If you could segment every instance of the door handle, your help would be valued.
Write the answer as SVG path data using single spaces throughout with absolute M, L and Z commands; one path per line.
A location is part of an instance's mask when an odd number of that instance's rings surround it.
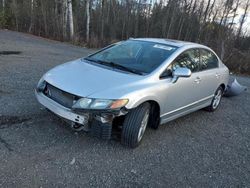
M 215 74 L 216 78 L 219 78 L 221 76 L 219 75 L 221 74 L 217 73 Z
M 194 82 L 199 83 L 200 83 L 201 80 L 200 77 L 196 77 L 196 80 L 195 78 Z

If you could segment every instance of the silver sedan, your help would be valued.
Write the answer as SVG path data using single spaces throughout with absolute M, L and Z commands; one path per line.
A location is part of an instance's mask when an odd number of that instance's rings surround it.
M 139 145 L 148 126 L 156 130 L 160 125 L 184 115 L 203 108 L 211 112 L 215 111 L 219 105 L 223 94 L 227 87 L 229 76 L 228 68 L 224 65 L 214 51 L 203 45 L 187 42 L 162 39 L 138 38 L 140 39 L 131 39 L 113 44 L 95 53 L 83 58 L 70 62 L 58 66 L 49 71 L 41 78 L 35 91 L 38 101 L 50 111 L 70 122 L 72 128 L 76 131 L 84 130 L 95 136 L 105 139 L 109 139 L 113 137 L 119 138 L 122 144 L 131 147 L 135 147 Z

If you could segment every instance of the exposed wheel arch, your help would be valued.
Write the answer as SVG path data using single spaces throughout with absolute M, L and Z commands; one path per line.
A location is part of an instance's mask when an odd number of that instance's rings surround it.
M 148 100 L 141 103 L 137 106 L 135 108 L 136 108 L 141 105 L 145 103 L 149 103 L 150 105 L 150 111 L 151 115 L 149 119 L 148 127 L 152 128 L 153 129 L 157 129 L 160 123 L 160 106 L 158 102 L 154 100 Z M 114 131 L 119 132 L 120 130 L 119 126 L 123 125 L 124 121 L 125 118 L 127 114 L 125 115 L 115 117 L 112 124 L 113 124 L 113 127 Z M 130 109 L 127 110 L 130 111 L 134 108 Z
M 157 129 L 159 127 L 160 121 L 160 107 L 159 103 L 153 100 L 147 100 L 149 101 L 145 101 L 150 104 L 151 110 L 150 108 L 150 112 L 149 125 L 148 123 L 149 127 L 150 127 L 154 129 Z

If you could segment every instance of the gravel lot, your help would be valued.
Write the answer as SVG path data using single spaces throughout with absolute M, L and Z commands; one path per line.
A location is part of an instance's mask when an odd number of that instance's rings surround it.
M 161 126 L 157 131 L 148 130 L 142 144 L 136 149 L 125 148 L 116 141 L 103 141 L 83 133 L 76 134 L 64 123 L 56 117 L 50 114 L 39 105 L 35 98 L 33 90 L 39 79 L 47 70 L 61 63 L 81 57 L 91 52 L 91 50 L 67 44 L 44 39 L 30 35 L 14 32 L 0 30 L 0 51 L 20 51 L 20 54 L 10 55 L 0 55 L 0 187 L 82 187 L 86 186 L 101 187 L 250 187 L 250 90 L 239 96 L 231 98 L 224 98 L 218 111 L 210 113 L 201 110 Z M 238 77 L 240 83 L 250 88 L 250 77 Z

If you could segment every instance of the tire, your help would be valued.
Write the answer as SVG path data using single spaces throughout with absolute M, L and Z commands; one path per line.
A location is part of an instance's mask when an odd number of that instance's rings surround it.
M 137 147 L 140 143 L 147 127 L 150 113 L 150 104 L 148 103 L 144 103 L 142 104 L 136 108 L 132 109 L 126 116 L 123 124 L 121 136 L 121 143 L 126 146 L 133 148 Z
M 221 101 L 221 100 L 223 93 L 223 88 L 220 86 L 216 91 L 212 100 L 211 104 L 207 107 L 205 109 L 206 111 L 213 112 L 217 109 Z

